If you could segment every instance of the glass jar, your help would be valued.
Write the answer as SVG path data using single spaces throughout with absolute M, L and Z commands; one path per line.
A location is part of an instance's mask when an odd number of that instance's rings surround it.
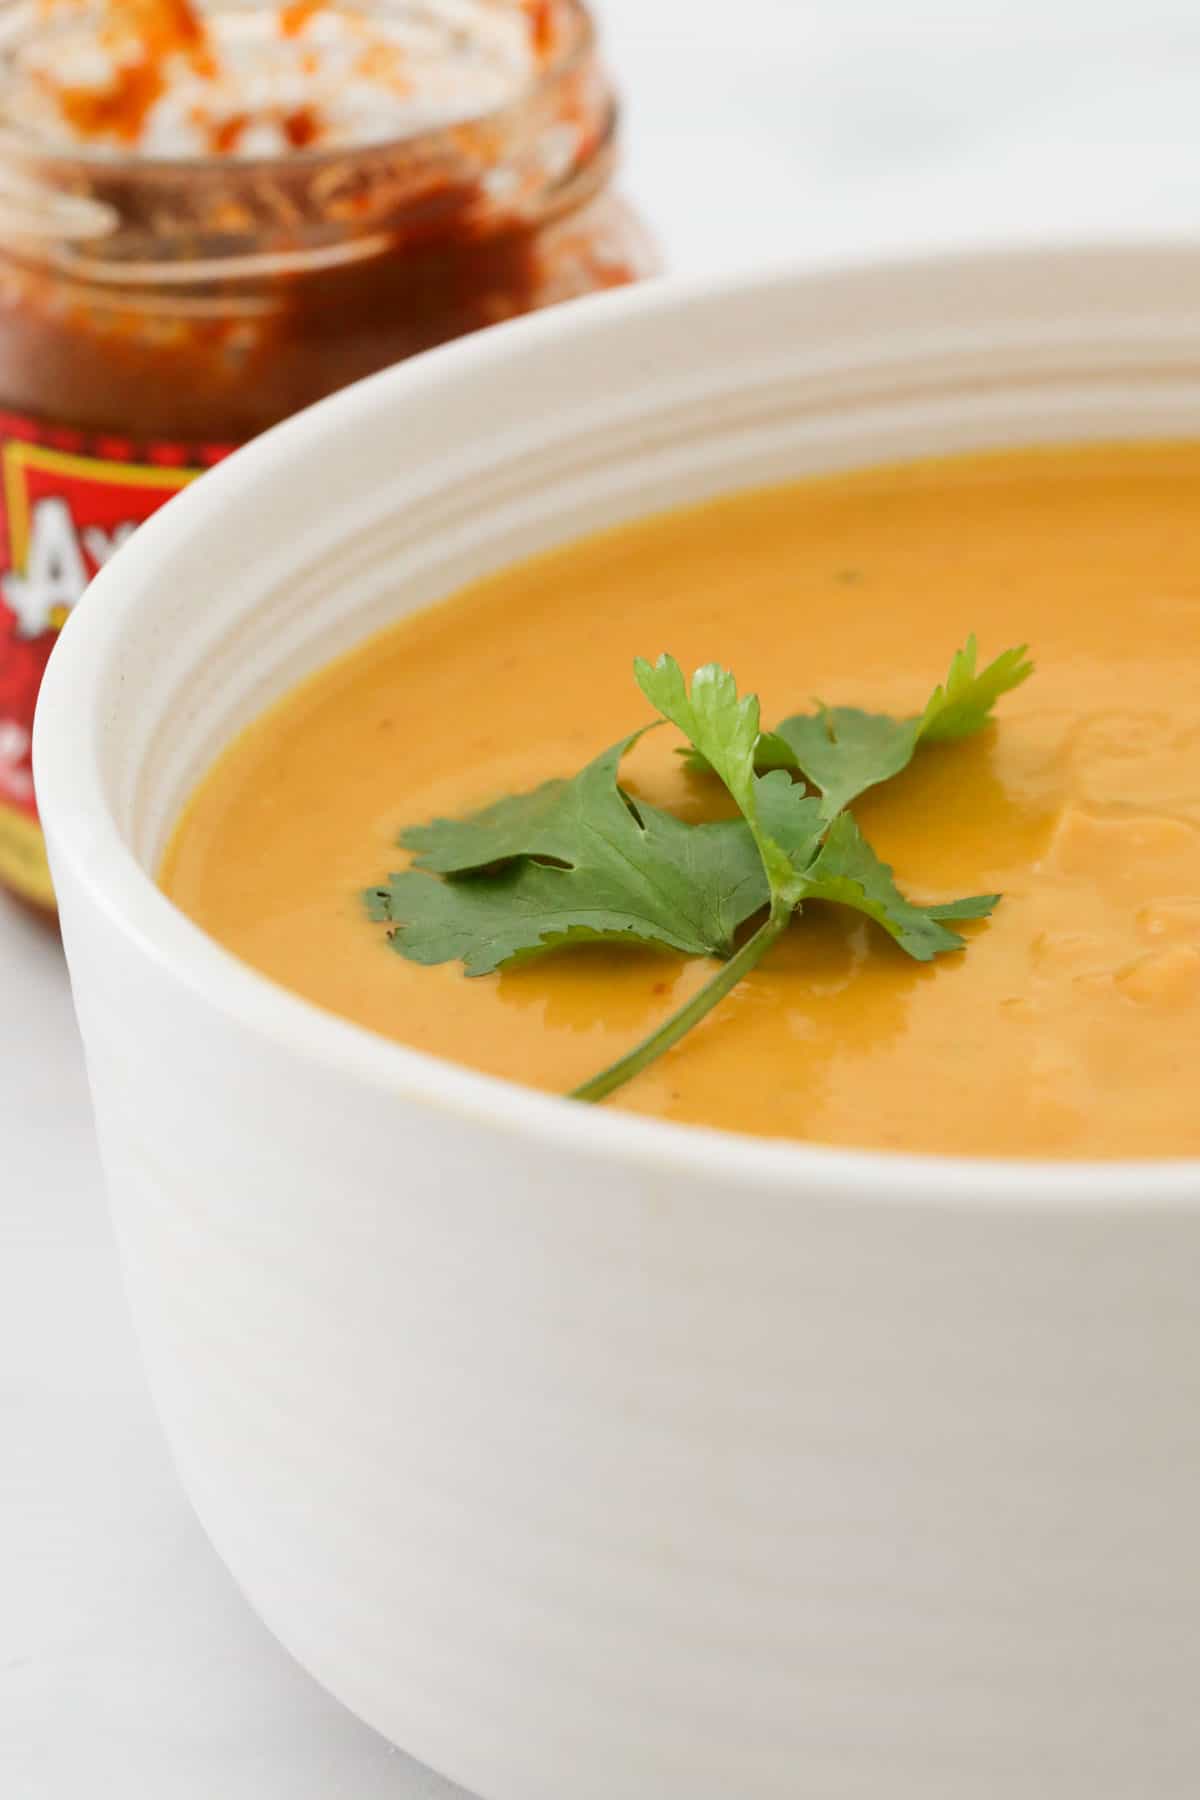
M 59 627 L 96 569 L 151 510 L 240 442 L 356 378 L 485 325 L 652 272 L 653 254 L 634 217 L 611 192 L 617 111 L 584 0 L 393 0 L 368 8 L 346 0 L 291 0 L 287 7 L 227 0 L 198 17 L 180 0 L 139 0 L 129 58 L 97 88 L 62 83 L 81 31 L 112 34 L 89 0 L 2 0 L 0 33 L 0 879 L 39 904 L 53 904 L 30 775 L 29 738 L 38 684 Z M 214 80 L 212 31 L 223 22 L 239 55 L 236 81 Z M 188 110 L 156 128 L 174 80 L 188 92 Z M 529 67 L 513 72 L 514 13 L 531 46 Z

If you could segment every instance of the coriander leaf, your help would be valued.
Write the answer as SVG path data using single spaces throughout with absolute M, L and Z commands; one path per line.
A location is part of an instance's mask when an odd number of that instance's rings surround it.
M 986 724 L 998 699 L 1027 680 L 1034 670 L 1023 645 L 1006 651 L 977 674 L 977 642 L 973 633 L 964 648 L 955 654 L 945 683 L 937 687 L 919 718 L 899 719 L 846 707 L 823 707 L 814 715 L 794 715 L 761 740 L 756 759 L 758 768 L 783 767 L 800 771 L 822 794 L 824 817 L 833 819 L 868 789 L 894 777 L 907 767 L 920 743 L 950 742 L 974 734 Z
M 955 902 L 935 903 L 924 908 L 929 917 L 942 921 L 965 921 L 978 920 L 990 917 L 1003 895 L 996 894 L 967 897 Z
M 794 771 L 797 766 L 795 754 L 788 744 L 771 732 L 760 732 L 755 754 L 755 768 L 761 774 L 776 770 Z M 690 770 L 696 773 L 710 775 L 715 773 L 713 766 L 703 754 L 692 746 L 682 746 L 676 753 Z
M 796 873 L 804 874 L 817 852 L 826 829 L 820 800 L 807 792 L 802 783 L 797 783 L 784 771 L 775 771 L 755 778 L 754 788 L 759 819 L 764 830 L 784 851 Z M 761 904 L 766 904 L 769 897 L 764 881 Z
M 639 733 L 609 748 L 571 781 L 547 785 L 460 821 L 442 821 L 403 833 L 403 841 L 421 850 L 427 868 L 493 871 L 456 874 L 449 880 L 416 868 L 396 874 L 366 897 L 372 917 L 392 924 L 391 943 L 410 960 L 428 964 L 460 960 L 470 976 L 484 975 L 512 961 L 578 941 L 642 942 L 693 954 L 731 955 L 736 928 L 764 904 L 768 894 L 752 836 L 739 820 L 692 826 L 646 804 L 633 806 L 617 784 L 618 764 Z
M 918 742 L 950 742 L 972 735 L 986 724 L 999 698 L 1024 683 L 1034 673 L 1034 664 L 1027 659 L 1028 644 L 1006 650 L 981 672 L 976 673 L 977 639 L 972 633 L 963 649 L 955 654 L 944 686 L 939 686 L 931 697 L 917 726 Z
M 576 781 L 552 780 L 524 794 L 509 796 L 462 819 L 436 818 L 428 824 L 404 828 L 399 843 L 416 853 L 414 867 L 441 874 L 460 874 L 498 866 L 522 855 L 569 862 L 580 799 L 580 777 Z
M 861 911 L 880 925 L 910 957 L 926 963 L 939 954 L 964 948 L 963 938 L 947 928 L 943 921 L 987 917 L 998 902 L 999 895 L 979 896 L 926 908 L 910 902 L 897 890 L 891 869 L 878 858 L 850 814 L 843 814 L 832 824 L 822 849 L 806 874 L 807 898 L 830 901 Z
M 911 761 L 917 742 L 915 721 L 903 721 L 850 708 L 824 708 L 817 715 L 797 715 L 785 720 L 772 736 L 777 743 L 786 745 L 792 754 L 792 764 L 820 793 L 823 818 L 831 821 L 867 789 L 899 774 Z
M 712 663 L 694 672 L 690 693 L 679 665 L 673 657 L 663 654 L 654 666 L 642 658 L 635 659 L 634 674 L 644 694 L 663 716 L 678 727 L 719 776 L 745 818 L 761 858 L 773 902 L 794 904 L 797 874 L 787 849 L 772 836 L 761 820 L 755 770 L 755 756 L 760 734 L 760 713 L 757 695 L 739 698 L 734 675 Z

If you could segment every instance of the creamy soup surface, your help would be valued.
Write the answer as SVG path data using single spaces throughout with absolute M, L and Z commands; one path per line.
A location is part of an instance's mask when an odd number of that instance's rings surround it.
M 402 826 L 464 812 L 578 768 L 651 715 L 631 676 L 632 658 L 668 650 L 688 669 L 719 660 L 761 696 L 765 724 L 824 701 L 905 715 L 918 712 L 957 647 L 975 630 L 984 659 L 1027 640 L 1038 664 L 1034 680 L 999 703 L 997 723 L 965 744 L 922 749 L 909 772 L 855 806 L 857 818 L 908 894 L 924 902 L 997 889 L 1005 898 L 990 922 L 965 926 L 968 950 L 920 967 L 857 915 L 817 905 L 702 1027 L 607 1104 L 641 1113 L 768 1136 L 904 1151 L 1081 1158 L 1200 1156 L 1200 444 L 1009 452 L 859 472 L 736 497 L 606 534 L 505 572 L 399 624 L 307 682 L 243 734 L 198 788 L 164 860 L 162 886 L 186 913 L 251 965 L 322 1006 L 420 1049 L 549 1090 L 568 1090 L 629 1049 L 708 978 L 713 964 L 639 949 L 576 948 L 482 979 L 406 962 L 365 915 L 360 892 L 408 862 L 394 844 Z M 644 739 L 624 767 L 628 789 L 693 820 L 720 815 L 712 783 L 684 771 L 667 728 Z

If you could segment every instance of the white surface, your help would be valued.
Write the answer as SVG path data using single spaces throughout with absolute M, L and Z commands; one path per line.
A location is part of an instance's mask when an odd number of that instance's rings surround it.
M 240 1601 L 180 1495 L 145 1394 L 119 1290 L 63 972 L 55 946 L 14 911 L 0 907 L 0 1794 L 15 1800 L 338 1800 L 421 1800 L 453 1791 L 391 1751 L 300 1673 Z M 1068 227 L 1189 225 L 1200 213 L 1194 96 L 1200 27 L 1190 0 L 1133 4 L 894 5 L 891 0 L 722 0 L 608 0 L 609 41 L 631 104 L 628 187 L 656 222 L 675 268 L 705 269 L 791 252 Z

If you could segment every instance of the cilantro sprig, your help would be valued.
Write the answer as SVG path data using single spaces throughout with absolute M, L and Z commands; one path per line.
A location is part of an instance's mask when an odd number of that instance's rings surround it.
M 965 947 L 953 924 L 988 917 L 1001 897 L 985 894 L 930 907 L 906 899 L 848 811 L 854 799 L 907 768 L 922 743 L 951 743 L 983 729 L 998 699 L 1033 673 L 1023 647 L 1008 651 L 980 672 L 972 636 L 920 714 L 906 719 L 824 706 L 763 733 L 757 696 L 740 696 L 732 673 L 712 663 L 696 671 L 689 685 L 673 657 L 635 661 L 634 677 L 661 719 L 684 733 L 693 762 L 720 778 L 739 811 L 737 819 L 693 826 L 624 792 L 619 764 L 648 726 L 610 747 L 573 778 L 548 782 L 460 819 L 441 819 L 403 831 L 400 842 L 415 853 L 412 866 L 366 894 L 370 917 L 387 925 L 392 948 L 418 964 L 460 963 L 475 978 L 569 944 L 635 942 L 718 959 L 722 965 L 692 999 L 636 1048 L 576 1090 L 573 1098 L 599 1102 L 680 1041 L 760 962 L 810 900 L 843 905 L 870 917 L 908 955 L 921 963 Z M 757 918 L 757 928 L 739 944 L 741 929 Z

